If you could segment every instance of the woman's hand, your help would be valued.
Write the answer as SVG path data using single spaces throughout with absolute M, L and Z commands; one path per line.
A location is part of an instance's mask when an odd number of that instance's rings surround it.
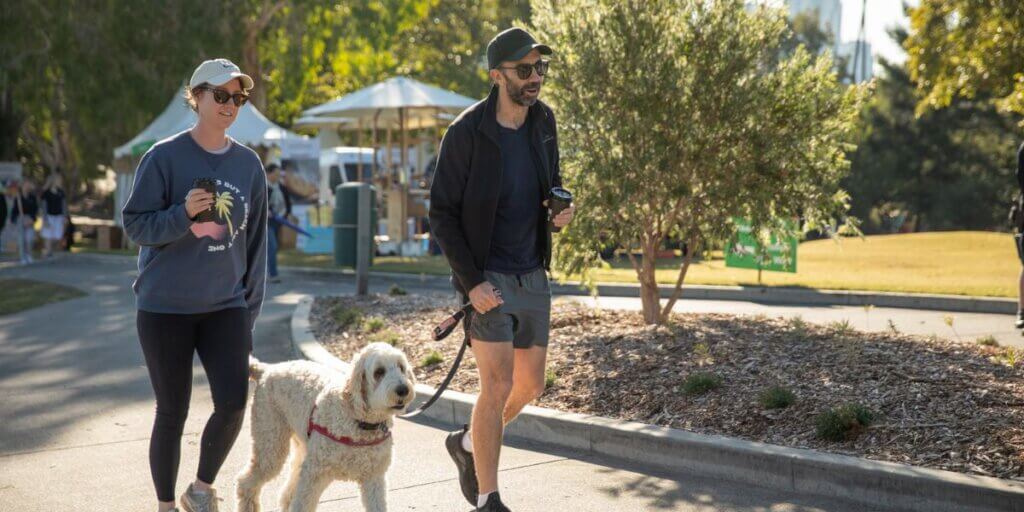
M 198 214 L 205 210 L 207 210 L 213 205 L 214 201 L 213 194 L 203 189 L 195 188 L 187 192 L 185 207 L 189 219 L 195 219 Z

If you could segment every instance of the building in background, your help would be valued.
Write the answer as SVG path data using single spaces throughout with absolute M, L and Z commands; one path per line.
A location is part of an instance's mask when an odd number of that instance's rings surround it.
M 841 0 L 787 0 L 789 14 L 790 18 L 803 13 L 808 13 L 818 16 L 819 25 L 823 30 L 832 34 L 834 39 L 833 53 L 839 59 L 845 61 L 845 76 L 850 77 L 855 84 L 873 79 L 874 56 L 870 42 L 866 41 L 863 34 L 853 41 L 843 41 L 841 37 L 842 17 L 842 7 Z
M 873 79 L 874 57 L 871 44 L 864 40 L 842 42 L 836 52 L 840 58 L 845 59 L 846 76 L 851 77 L 854 83 L 860 83 Z
M 841 0 L 788 0 L 788 11 L 791 18 L 803 13 L 814 13 L 818 18 L 820 26 L 822 30 L 831 34 L 835 43 L 833 49 L 833 53 L 838 53 L 839 47 L 839 41 L 841 41 L 842 13 L 842 9 Z

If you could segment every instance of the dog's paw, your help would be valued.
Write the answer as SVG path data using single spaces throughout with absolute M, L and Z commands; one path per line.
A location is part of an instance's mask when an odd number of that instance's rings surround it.
M 259 503 L 257 499 L 251 497 L 247 497 L 239 496 L 238 504 L 236 508 L 237 512 L 260 512 L 260 507 Z

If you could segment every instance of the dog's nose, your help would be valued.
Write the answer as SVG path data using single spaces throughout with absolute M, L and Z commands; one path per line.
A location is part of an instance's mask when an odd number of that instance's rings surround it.
M 399 385 L 396 389 L 396 394 L 400 397 L 404 397 L 408 395 L 409 394 L 409 390 L 408 386 L 404 385 Z

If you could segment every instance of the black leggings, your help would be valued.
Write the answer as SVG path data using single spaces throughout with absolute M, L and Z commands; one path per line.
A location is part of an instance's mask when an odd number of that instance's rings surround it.
M 191 392 L 193 352 L 197 352 L 208 378 L 215 409 L 203 430 L 197 478 L 211 485 L 239 433 L 243 420 L 248 388 L 248 362 L 252 341 L 247 309 L 235 308 L 203 314 L 164 314 L 138 311 L 137 325 L 140 341 L 156 398 L 156 415 L 150 442 L 149 457 L 152 476 L 159 501 L 173 501 L 180 456 L 180 444 L 188 411 Z

